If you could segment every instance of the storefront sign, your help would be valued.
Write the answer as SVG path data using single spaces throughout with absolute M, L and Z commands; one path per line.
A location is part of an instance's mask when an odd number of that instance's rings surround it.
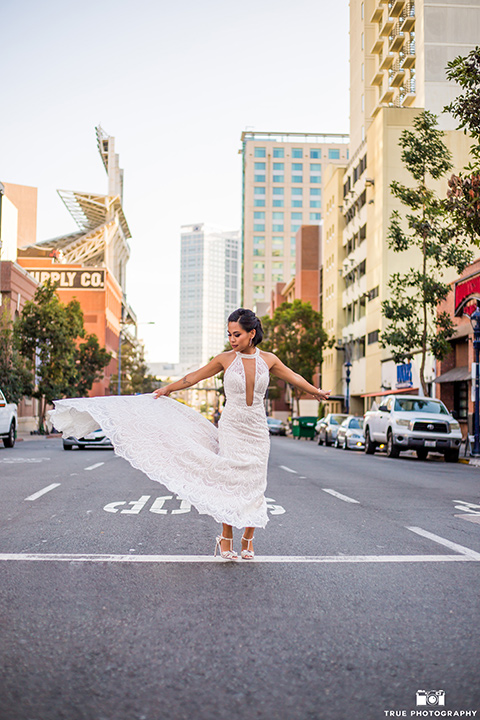
M 409 388 L 413 386 L 412 375 L 412 367 L 411 363 L 404 363 L 396 366 L 397 372 L 397 379 L 396 388 Z
M 89 270 L 83 269 L 77 270 L 27 269 L 29 273 L 41 284 L 45 283 L 49 279 L 53 282 L 58 283 L 59 289 L 92 289 L 96 290 L 105 288 L 105 270 L 99 270 L 95 269 Z
M 457 281 L 455 284 L 455 308 L 454 310 L 455 316 L 460 316 L 463 314 L 471 314 L 471 310 L 475 307 L 469 308 L 466 307 L 470 300 L 480 299 L 480 274 L 479 274 Z

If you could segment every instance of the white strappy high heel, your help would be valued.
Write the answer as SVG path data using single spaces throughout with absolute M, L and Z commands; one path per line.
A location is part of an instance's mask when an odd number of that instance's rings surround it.
M 247 537 L 242 536 L 242 540 L 246 541 L 247 543 L 247 549 L 242 549 L 241 551 L 241 555 L 242 559 L 249 560 L 253 560 L 254 558 L 254 551 L 252 546 L 251 548 L 251 544 L 254 538 L 255 537 L 249 538 L 245 538 Z
M 217 553 L 217 548 L 220 552 L 221 558 L 228 560 L 238 560 L 238 555 L 233 549 L 233 538 L 227 538 L 222 535 L 216 537 L 216 542 L 214 554 L 215 557 Z M 228 540 L 230 543 L 230 550 L 225 551 L 221 549 L 221 540 Z

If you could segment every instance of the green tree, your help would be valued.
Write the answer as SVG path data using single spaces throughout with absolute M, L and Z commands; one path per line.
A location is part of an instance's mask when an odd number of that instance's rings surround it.
M 122 341 L 121 374 L 121 395 L 127 395 L 152 392 L 159 386 L 159 382 L 158 378 L 148 373 L 148 367 L 145 360 L 145 353 L 143 344 L 139 343 L 133 343 L 127 336 Z M 111 376 L 110 389 L 111 393 L 116 394 L 118 390 L 118 374 Z
M 32 396 L 39 399 L 39 431 L 44 432 L 46 408 L 54 400 L 67 395 L 77 395 L 90 389 L 88 381 L 96 378 L 109 361 L 109 354 L 95 348 L 96 336 L 88 336 L 85 343 L 79 345 L 78 340 L 85 337 L 83 322 L 83 315 L 79 302 L 73 298 L 67 305 L 61 302 L 56 292 L 56 284 L 48 281 L 37 288 L 34 299 L 26 303 L 20 317 L 15 324 L 15 333 L 20 351 L 35 377 L 35 386 Z M 95 361 L 98 365 L 94 371 Z
M 465 172 L 452 175 L 449 181 L 446 206 L 451 213 L 458 227 L 463 228 L 475 244 L 480 245 L 480 47 L 478 46 L 465 57 L 459 56 L 447 64 L 447 78 L 457 83 L 463 91 L 445 108 L 459 123 L 458 129 L 463 129 L 464 133 L 471 136 L 473 143 L 470 151 L 472 162 L 465 168 Z
M 15 340 L 13 325 L 8 308 L 5 304 L 0 315 L 0 387 L 9 403 L 19 403 L 23 396 L 31 396 L 33 390 L 32 375 L 31 371 L 27 368 L 24 360 L 19 353 Z
M 323 356 L 323 349 L 326 345 L 331 346 L 334 341 L 329 341 L 328 336 L 322 325 L 322 316 L 312 308 L 311 303 L 305 303 L 298 299 L 291 303 L 285 302 L 276 309 L 272 318 L 266 316 L 262 318 L 262 323 L 265 333 L 265 337 L 262 343 L 262 350 L 274 352 L 280 360 L 295 372 L 301 375 L 309 382 L 313 382 L 313 375 L 321 365 Z M 303 392 L 294 387 L 292 391 L 297 405 L 297 416 L 299 413 L 299 402 Z
M 437 313 L 437 305 L 446 299 L 450 291 L 450 285 L 443 280 L 445 271 L 454 267 L 459 275 L 472 260 L 473 256 L 465 238 L 458 234 L 446 220 L 444 203 L 426 183 L 441 179 L 452 167 L 451 156 L 442 139 L 443 133 L 437 129 L 437 117 L 426 110 L 413 120 L 414 130 L 404 130 L 399 143 L 402 150 L 402 161 L 416 183 L 413 187 L 407 187 L 395 181 L 390 184 L 392 194 L 407 208 L 405 219 L 408 230 L 404 231 L 404 224 L 398 211 L 393 211 L 387 238 L 389 247 L 395 252 L 403 253 L 418 249 L 421 262 L 404 273 L 393 273 L 389 279 L 390 297 L 382 303 L 382 311 L 389 324 L 381 339 L 382 347 L 389 347 L 395 362 L 404 362 L 419 350 L 421 354 L 420 378 L 423 391 L 427 395 L 425 376 L 426 355 L 429 350 L 436 359 L 442 359 L 450 349 L 448 341 L 454 330 L 452 319 L 446 312 Z

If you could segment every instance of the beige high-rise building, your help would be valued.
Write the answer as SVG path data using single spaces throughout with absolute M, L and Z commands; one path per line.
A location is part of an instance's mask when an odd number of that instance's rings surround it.
M 320 224 L 321 218 L 325 168 L 329 164 L 345 165 L 348 161 L 348 135 L 338 134 L 330 135 L 244 131 L 241 136 L 243 159 L 243 216 L 242 220 L 243 250 L 243 306 L 256 309 L 258 314 L 266 313 L 270 304 L 271 293 L 277 282 L 288 282 L 295 273 L 295 236 L 301 225 Z
M 403 166 L 398 142 L 403 129 L 411 128 L 414 116 L 424 108 L 439 115 L 439 127 L 446 132 L 444 140 L 452 153 L 454 168 L 458 170 L 468 162 L 469 139 L 461 132 L 455 130 L 455 121 L 442 111 L 458 91 L 457 86 L 446 81 L 446 63 L 458 55 L 465 55 L 477 44 L 480 37 L 480 0 L 443 1 L 409 0 L 350 0 L 350 159 L 344 171 L 340 191 L 339 168 L 333 168 L 326 173 L 323 207 L 325 222 L 323 237 L 323 258 L 335 257 L 328 271 L 324 268 L 324 314 L 329 333 L 337 338 L 337 350 L 326 352 L 323 367 L 323 387 L 332 388 L 334 395 L 345 402 L 347 391 L 345 362 L 351 362 L 350 410 L 361 413 L 369 406 L 374 395 L 408 386 L 415 390 L 419 387 L 418 358 L 413 359 L 408 380 L 394 363 L 388 350 L 382 350 L 378 341 L 386 324 L 381 312 L 381 302 L 389 296 L 388 279 L 393 272 L 406 272 L 415 262 L 415 255 L 394 253 L 388 249 L 386 240 L 392 211 L 397 208 L 403 215 L 406 209 L 391 195 L 390 186 L 393 179 L 410 186 L 414 182 Z M 435 364 L 431 357 L 427 364 L 427 381 L 434 382 Z M 437 183 L 437 190 L 444 195 L 447 183 L 445 179 Z

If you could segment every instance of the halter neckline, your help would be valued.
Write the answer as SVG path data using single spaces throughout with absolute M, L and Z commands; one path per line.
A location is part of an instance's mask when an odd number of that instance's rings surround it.
M 236 351 L 236 355 L 243 358 L 247 358 L 249 359 L 258 357 L 260 352 L 259 348 L 256 348 L 255 352 L 248 354 L 239 352 L 241 351 Z

